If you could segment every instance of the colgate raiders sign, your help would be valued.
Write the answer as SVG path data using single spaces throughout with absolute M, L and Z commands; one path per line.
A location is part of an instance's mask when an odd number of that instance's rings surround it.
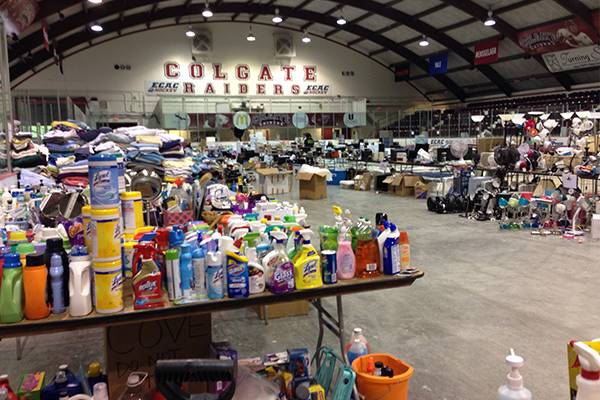
M 221 63 L 213 63 L 209 64 L 193 62 L 185 66 L 173 61 L 167 61 L 163 67 L 164 80 L 146 81 L 145 85 L 146 93 L 157 95 L 241 95 L 298 96 L 303 95 L 318 96 L 331 95 L 331 85 L 318 83 L 317 67 L 313 65 L 275 65 L 263 64 L 257 68 L 252 68 L 246 64 L 238 64 L 230 70 L 225 69 Z

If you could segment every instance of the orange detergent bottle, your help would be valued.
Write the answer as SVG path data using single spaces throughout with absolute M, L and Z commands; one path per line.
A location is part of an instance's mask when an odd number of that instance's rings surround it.
M 48 272 L 44 260 L 44 255 L 30 254 L 26 256 L 26 265 L 23 272 L 23 280 L 25 300 L 25 304 L 24 313 L 26 318 L 30 320 L 34 320 L 46 318 L 50 312 L 50 308 L 46 296 L 46 288 L 48 276 Z
M 374 235 L 374 232 L 372 228 L 369 224 L 365 224 L 356 231 L 357 238 L 355 256 L 356 254 L 356 276 L 360 278 L 369 278 L 378 276 L 381 274 L 379 268 L 380 262 L 378 242 Z

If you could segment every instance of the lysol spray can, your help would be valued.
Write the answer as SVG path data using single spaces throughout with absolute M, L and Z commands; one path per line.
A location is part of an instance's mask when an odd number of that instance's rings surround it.
M 208 252 L 207 255 L 206 280 L 207 288 L 207 295 L 209 299 L 222 299 L 224 296 L 224 272 L 222 262 L 222 257 L 220 252 Z
M 89 178 L 91 206 L 96 209 L 107 208 L 116 208 L 120 207 L 119 189 L 119 172 L 117 164 L 117 157 L 113 154 L 97 154 L 89 157 L 88 166 L 89 164 Z
M 179 258 L 179 253 L 178 249 L 170 249 L 165 252 L 166 264 L 167 284 L 168 296 L 170 301 L 180 300 L 183 296 L 181 285 L 180 267 Z
M 323 279 L 324 284 L 333 284 L 337 283 L 337 274 L 336 251 L 334 250 L 325 250 L 321 252 L 321 260 Z
M 206 277 L 205 264 L 206 259 L 202 250 L 197 248 L 193 253 L 192 258 L 192 264 L 194 272 L 194 287 L 195 297 L 198 299 L 207 299 Z

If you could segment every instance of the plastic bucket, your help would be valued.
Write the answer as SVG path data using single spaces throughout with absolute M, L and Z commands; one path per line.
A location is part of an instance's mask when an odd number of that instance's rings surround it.
M 399 359 L 386 354 L 371 354 L 360 357 L 353 361 L 352 367 L 357 376 L 357 384 L 359 393 L 367 400 L 407 400 L 409 391 L 409 382 L 414 370 L 411 366 L 405 363 Z M 394 378 L 374 376 L 366 372 L 368 364 L 369 357 L 373 358 L 375 362 L 381 362 L 394 370 Z

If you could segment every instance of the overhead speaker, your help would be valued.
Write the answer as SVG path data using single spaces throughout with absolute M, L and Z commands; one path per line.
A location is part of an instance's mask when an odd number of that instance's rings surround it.
M 192 51 L 192 55 L 197 56 L 202 56 L 212 54 L 213 50 L 213 43 L 212 34 L 210 31 L 193 29 L 195 35 L 191 41 Z
M 292 35 L 286 32 L 277 32 L 273 34 L 274 42 L 275 58 L 291 58 L 296 56 L 294 41 Z

